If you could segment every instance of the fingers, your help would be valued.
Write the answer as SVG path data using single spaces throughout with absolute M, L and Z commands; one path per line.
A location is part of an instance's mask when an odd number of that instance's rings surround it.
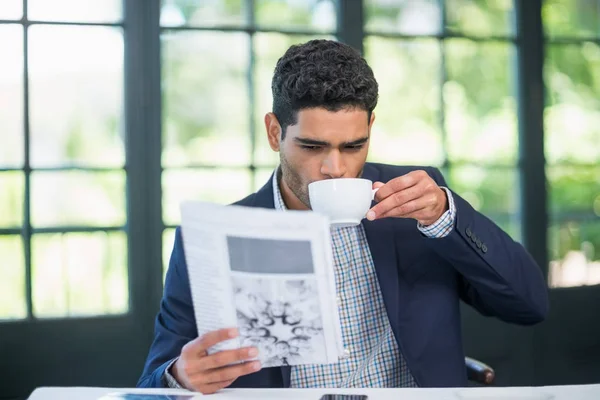
M 441 207 L 440 209 L 440 205 L 443 205 L 438 198 L 435 193 L 431 193 L 427 191 L 423 195 L 414 200 L 410 201 L 392 209 L 387 211 L 383 214 L 377 216 L 377 218 L 397 217 L 406 218 L 411 218 L 416 220 L 421 224 L 425 226 L 431 225 L 441 217 L 447 208 Z M 443 197 L 443 192 L 440 188 L 440 193 Z
M 238 333 L 237 329 L 233 328 L 223 329 L 210 332 L 186 344 L 182 349 L 182 354 L 199 355 L 205 355 L 211 347 L 221 342 L 237 337 Z
M 246 375 L 260 370 L 260 361 L 252 361 L 244 363 L 210 370 L 205 372 L 202 376 L 202 384 L 207 385 L 236 379 L 240 376 Z
M 188 389 L 198 391 L 205 394 L 213 393 L 223 388 L 228 386 L 240 376 L 249 374 L 260 370 L 261 366 L 259 361 L 246 362 L 218 368 L 212 368 L 206 369 L 202 362 L 204 357 L 202 357 L 198 360 L 187 360 L 182 363 L 181 367 L 184 372 L 185 381 L 177 380 L 181 383 Z
M 422 170 L 417 170 L 391 180 L 385 184 L 378 182 L 373 183 L 373 188 L 378 190 L 374 197 L 378 203 L 368 211 L 366 217 L 370 220 L 388 217 L 413 218 L 423 224 L 437 220 L 447 207 L 447 203 L 446 194 L 428 174 Z
M 427 173 L 423 171 L 413 171 L 405 175 L 395 178 L 391 180 L 386 184 L 381 186 L 375 197 L 378 202 L 386 198 L 395 193 L 400 192 L 411 187 L 416 185 L 426 177 L 428 177 Z
M 389 210 L 383 214 L 377 216 L 377 218 L 398 217 L 420 219 L 422 212 L 428 210 L 428 205 L 420 200 L 413 200 L 400 206 L 393 208 Z
M 260 361 L 248 361 L 258 356 L 258 348 L 252 347 L 221 351 L 208 355 L 208 349 L 221 342 L 237 337 L 239 333 L 237 329 L 231 328 L 209 332 L 185 345 L 182 349 L 181 354 L 172 368 L 175 377 L 180 384 L 189 389 L 198 391 L 205 394 L 213 393 L 229 385 L 240 376 L 252 373 L 261 369 Z
M 376 218 L 382 217 L 390 211 L 419 198 L 423 192 L 423 185 L 416 185 L 398 192 L 395 192 L 386 197 L 383 197 L 381 201 L 372 208 L 371 210 Z M 378 191 L 377 196 L 385 188 L 383 187 Z
M 211 355 L 203 357 L 199 360 L 199 368 L 203 370 L 220 368 L 240 361 L 245 361 L 254 358 L 258 355 L 258 349 L 254 347 L 247 347 L 239 349 L 221 351 Z
M 367 219 L 372 220 L 389 216 L 404 216 L 427 206 L 428 201 L 428 197 L 424 195 L 426 185 L 421 183 L 398 192 L 395 192 L 384 198 L 372 208 L 367 214 Z M 377 194 L 384 190 L 383 186 Z
M 377 181 L 373 183 L 373 189 L 378 189 L 385 185 L 383 182 Z

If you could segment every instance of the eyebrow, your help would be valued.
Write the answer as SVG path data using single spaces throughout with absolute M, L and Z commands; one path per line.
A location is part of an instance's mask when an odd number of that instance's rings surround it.
M 330 146 L 329 142 L 311 139 L 305 138 L 301 138 L 295 137 L 294 139 L 297 143 L 305 145 L 318 146 Z M 345 147 L 362 145 L 368 141 L 369 137 L 368 136 L 349 142 L 341 143 L 341 146 Z

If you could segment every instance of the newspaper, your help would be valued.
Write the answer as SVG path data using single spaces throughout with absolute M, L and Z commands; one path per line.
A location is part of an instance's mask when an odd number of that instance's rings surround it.
M 329 223 L 327 217 L 309 211 L 290 211 L 284 213 L 269 209 L 219 205 L 201 202 L 186 202 L 181 205 L 182 217 L 182 235 L 191 288 L 191 293 L 199 336 L 217 329 L 237 327 L 240 333 L 239 337 L 221 343 L 210 349 L 209 353 L 253 345 L 259 349 L 258 359 L 263 368 L 290 365 L 336 363 L 344 353 L 335 290 L 335 282 Z

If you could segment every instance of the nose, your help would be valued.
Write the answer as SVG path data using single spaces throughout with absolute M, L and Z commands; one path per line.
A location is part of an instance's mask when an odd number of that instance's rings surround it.
M 344 176 L 346 172 L 346 169 L 340 153 L 338 150 L 332 150 L 323 161 L 321 167 L 321 174 L 329 178 L 339 178 Z

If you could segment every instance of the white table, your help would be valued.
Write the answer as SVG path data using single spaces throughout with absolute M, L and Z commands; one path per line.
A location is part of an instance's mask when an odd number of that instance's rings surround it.
M 345 394 L 366 394 L 369 400 L 499 400 L 539 400 L 543 399 L 562 400 L 600 400 L 600 384 L 594 385 L 560 386 L 534 387 L 486 388 L 436 389 L 266 389 L 226 389 L 207 397 L 212 400 L 236 400 L 240 399 L 257 400 L 319 400 L 324 393 Z M 160 389 L 87 388 L 89 387 L 55 388 L 43 387 L 35 390 L 28 400 L 95 400 L 110 393 L 118 392 L 173 395 L 178 394 L 192 394 L 184 390 Z M 195 398 L 202 398 L 202 394 L 196 394 Z

